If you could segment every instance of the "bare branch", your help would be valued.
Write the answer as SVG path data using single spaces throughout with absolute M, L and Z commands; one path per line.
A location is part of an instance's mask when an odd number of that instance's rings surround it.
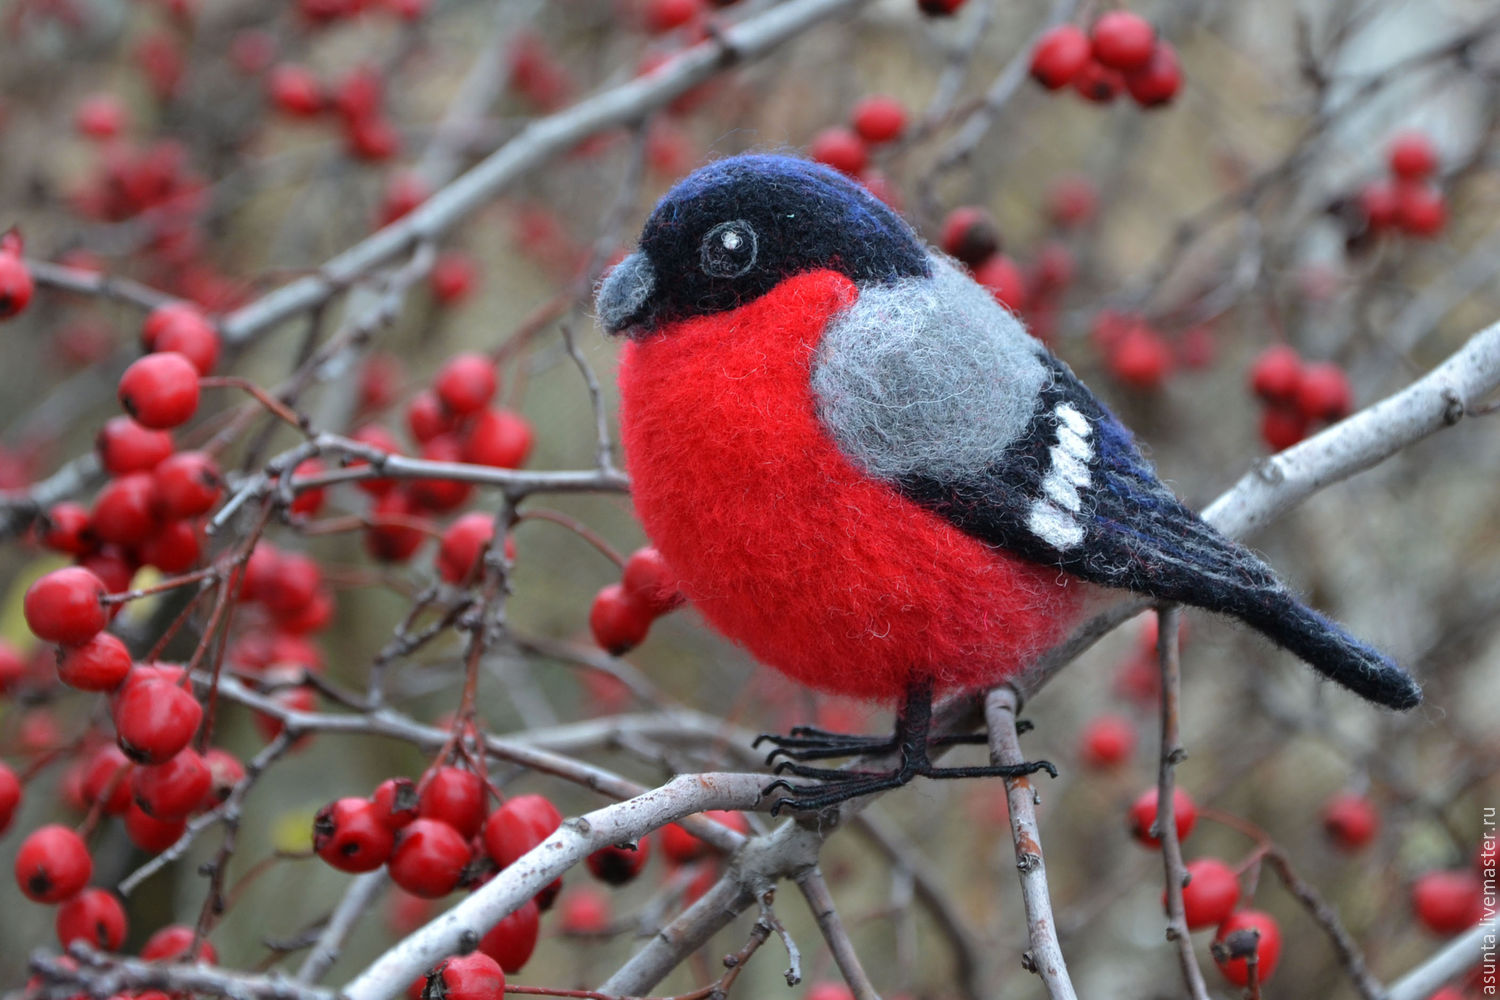
M 1030 946 L 1028 967 L 1040 977 L 1051 1000 L 1076 1000 L 1076 993 L 1070 979 L 1057 935 L 1036 814 L 1036 792 L 1029 777 L 1005 778 L 1005 783 L 1016 862 L 1026 916 Z M 998 765 L 1019 765 L 1027 763 L 1020 749 L 1016 720 L 1019 703 L 1018 691 L 1007 685 L 993 690 L 986 699 L 986 718 L 989 731 L 991 761 Z

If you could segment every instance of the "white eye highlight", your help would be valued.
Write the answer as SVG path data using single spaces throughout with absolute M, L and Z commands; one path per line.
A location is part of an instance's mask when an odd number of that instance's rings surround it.
M 756 232 L 746 220 L 731 220 L 716 225 L 704 236 L 700 248 L 701 269 L 711 277 L 726 279 L 736 278 L 746 273 L 754 267 L 758 253 L 758 242 Z

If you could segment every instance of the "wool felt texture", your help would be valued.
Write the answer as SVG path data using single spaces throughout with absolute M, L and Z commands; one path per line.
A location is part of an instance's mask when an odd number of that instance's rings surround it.
M 811 381 L 820 416 L 843 449 L 873 475 L 890 481 L 917 474 L 938 481 L 952 480 L 991 463 L 997 452 L 1027 432 L 1039 392 L 1051 377 L 1042 346 L 988 291 L 959 271 L 955 263 L 934 254 L 931 278 L 904 278 L 893 283 L 862 288 L 857 302 L 831 320 L 819 346 Z
M 846 276 L 826 270 L 795 276 L 739 310 L 686 320 L 627 344 L 621 358 L 622 432 L 634 502 L 647 533 L 679 577 L 685 593 L 712 625 L 765 662 L 807 686 L 869 699 L 896 700 L 916 681 L 930 681 L 938 690 L 989 686 L 1020 670 L 1063 636 L 1080 611 L 1083 589 L 1054 569 L 995 550 L 867 473 L 839 448 L 818 417 L 809 378 L 824 326 L 856 300 L 858 290 Z
M 754 155 L 729 158 L 702 168 L 679 183 L 662 199 L 645 225 L 638 252 L 657 280 L 654 293 L 626 312 L 622 305 L 634 299 L 640 276 L 639 268 L 616 266 L 600 288 L 597 301 L 601 318 L 612 332 L 634 324 L 642 327 L 730 310 L 763 295 L 787 277 L 817 269 L 832 269 L 863 285 L 928 274 L 928 256 L 908 224 L 881 201 L 830 168 L 787 157 Z
M 986 686 L 1023 669 L 1077 617 L 1083 594 L 1069 577 L 1234 615 L 1367 699 L 1402 709 L 1420 703 L 1419 687 L 1395 663 L 1301 603 L 1260 559 L 1201 520 L 1163 485 L 1126 430 L 1063 363 L 1026 335 L 1019 322 L 855 183 L 825 168 L 786 157 L 737 157 L 702 169 L 670 191 L 648 221 L 635 262 L 601 286 L 598 309 L 609 330 L 631 332 L 621 369 L 622 431 L 638 509 L 646 529 L 710 621 L 763 660 L 810 686 L 873 698 L 897 697 L 917 682 L 942 688 Z

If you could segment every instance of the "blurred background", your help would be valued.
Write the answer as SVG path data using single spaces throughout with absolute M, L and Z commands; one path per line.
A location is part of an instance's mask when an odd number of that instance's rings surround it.
M 484 352 L 498 364 L 498 405 L 531 432 L 526 469 L 594 469 L 597 442 L 590 378 L 613 427 L 615 347 L 594 326 L 590 290 L 673 182 L 707 160 L 747 150 L 803 152 L 848 170 L 966 264 L 1133 427 L 1166 479 L 1195 507 L 1207 504 L 1261 458 L 1408 384 L 1500 316 L 1500 10 L 1481 1 L 1131 2 L 1179 60 L 1144 102 L 1112 77 L 1046 87 L 1031 75 L 1050 27 L 1089 28 L 1115 4 L 849 1 L 759 58 L 535 162 L 463 212 L 426 259 L 382 261 L 320 307 L 225 340 L 217 371 L 292 390 L 291 404 L 325 430 L 381 426 L 415 455 L 406 408 L 458 351 Z M 0 7 L 0 230 L 18 226 L 38 287 L 29 308 L 0 327 L 0 471 L 10 535 L 0 553 L 3 637 L 29 665 L 0 702 L 0 753 L 27 784 L 0 859 L 41 822 L 79 823 L 78 771 L 110 728 L 99 697 L 59 688 L 19 613 L 24 587 L 64 559 L 41 544 L 25 495 L 91 452 L 155 291 L 229 319 L 405 215 L 490 154 L 535 137 L 528 129 L 647 73 L 671 73 L 679 54 L 792 3 L 667 0 L 9 0 Z M 1409 667 L 1425 686 L 1426 704 L 1400 717 L 1364 705 L 1249 633 L 1195 612 L 1184 619 L 1181 783 L 1200 807 L 1187 858 L 1221 858 L 1241 873 L 1242 903 L 1274 915 L 1285 939 L 1267 997 L 1357 997 L 1319 925 L 1257 858 L 1274 844 L 1334 907 L 1382 981 L 1422 962 L 1454 930 L 1418 905 L 1424 874 L 1476 871 L 1485 808 L 1500 804 L 1500 513 L 1494 416 L 1479 416 L 1327 489 L 1248 540 L 1315 605 Z M 589 624 L 596 594 L 621 578 L 606 549 L 627 555 L 646 543 L 622 492 L 532 496 L 521 505 L 503 637 L 484 658 L 476 709 L 486 731 L 538 737 L 583 720 L 645 720 L 565 751 L 654 786 L 675 772 L 753 767 L 745 745 L 652 730 L 652 711 L 684 704 L 736 734 L 811 723 L 858 732 L 888 727 L 890 711 L 800 691 L 716 636 L 687 608 L 659 618 L 620 662 L 603 653 Z M 1131 841 L 1126 810 L 1156 779 L 1157 697 L 1150 614 L 1123 627 L 1069 667 L 1027 706 L 1026 754 L 1058 762 L 1063 775 L 1040 786 L 1040 822 L 1063 946 L 1081 996 L 1184 996 L 1161 916 L 1161 858 Z M 825 848 L 823 866 L 871 978 L 886 997 L 1044 996 L 1021 962 L 1026 936 L 999 782 L 924 783 L 887 796 Z M 208 936 L 226 967 L 291 968 L 351 877 L 304 856 L 315 810 L 395 775 L 419 778 L 431 757 L 389 739 L 321 734 L 268 769 L 248 795 L 229 878 L 231 904 Z M 266 540 L 319 561 L 332 615 L 304 636 L 332 689 L 362 692 L 378 654 L 435 576 L 433 542 L 396 561 L 372 559 L 367 496 L 351 485 L 331 488 L 315 516 L 272 521 Z M 595 988 L 702 884 L 699 871 L 670 866 L 659 848 L 640 878 L 616 890 L 573 870 L 517 983 Z M 214 450 L 233 487 L 299 438 L 216 388 L 177 443 Z M 460 706 L 463 638 L 451 630 L 388 668 L 390 703 L 413 718 L 438 725 Z M 128 952 L 166 923 L 197 920 L 216 829 L 130 894 Z M 744 996 L 807 996 L 839 976 L 800 898 L 784 891 L 777 911 L 803 949 L 803 985 L 788 990 L 774 939 L 734 987 Z M 327 981 L 344 982 L 418 922 L 462 897 L 423 902 L 392 888 L 358 927 Z M 0 987 L 20 988 L 32 949 L 56 946 L 51 910 L 22 899 L 8 880 L 0 892 Z M 112 886 L 150 857 L 110 817 L 89 825 L 96 885 Z M 604 803 L 585 788 L 495 764 L 489 776 L 507 795 L 539 791 L 572 816 Z M 709 984 L 750 926 L 745 917 L 660 985 L 663 996 Z M 174 594 L 131 604 L 117 629 L 142 657 L 184 605 Z M 244 760 L 265 744 L 250 710 L 225 704 L 213 739 Z M 934 899 L 971 932 L 984 982 L 967 981 Z M 496 512 L 496 493 L 480 489 L 430 519 L 439 531 L 466 510 Z M 189 659 L 205 621 L 200 607 L 162 655 Z M 1212 967 L 1208 930 L 1194 937 L 1214 995 L 1239 995 Z M 270 626 L 251 612 L 230 628 L 233 654 Z M 103 479 L 86 467 L 66 498 L 88 505 Z M 1305 391 L 1271 386 L 1279 363 Z M 243 523 L 203 547 L 223 553 Z

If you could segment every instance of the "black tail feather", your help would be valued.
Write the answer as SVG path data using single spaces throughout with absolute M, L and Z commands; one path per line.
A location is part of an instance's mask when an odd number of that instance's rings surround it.
M 1240 604 L 1231 612 L 1281 646 L 1302 659 L 1324 676 L 1370 701 L 1395 709 L 1407 710 L 1416 707 L 1422 700 L 1421 689 L 1414 679 L 1390 658 L 1359 641 L 1336 623 L 1305 605 L 1286 589 L 1256 594 L 1261 599 Z

